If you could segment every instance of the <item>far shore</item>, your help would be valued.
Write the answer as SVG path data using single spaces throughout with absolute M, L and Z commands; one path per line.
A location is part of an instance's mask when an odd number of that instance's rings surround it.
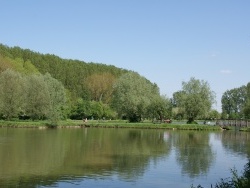
M 10 121 L 0 120 L 0 127 L 15 128 L 37 128 L 41 129 L 54 128 L 127 128 L 150 129 L 158 129 L 181 130 L 193 130 L 216 131 L 220 131 L 225 129 L 230 130 L 230 129 L 234 129 L 234 127 L 230 127 L 222 128 L 220 126 L 214 125 L 192 124 L 188 124 L 182 123 L 184 124 L 172 123 L 157 123 L 149 121 L 137 123 L 130 123 L 124 120 L 89 120 L 86 122 L 81 121 L 83 120 L 69 120 L 59 121 L 57 125 L 55 126 L 51 125 L 48 121 L 31 121 L 33 120 L 24 121 L 18 120 L 14 121 Z M 248 128 L 241 128 L 240 131 L 250 131 Z

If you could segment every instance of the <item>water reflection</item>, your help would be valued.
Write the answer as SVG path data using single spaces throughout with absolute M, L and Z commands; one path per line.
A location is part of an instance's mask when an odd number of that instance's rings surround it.
M 163 132 L 156 131 L 119 129 L 70 129 L 66 130 L 62 129 L 58 130 L 36 130 L 32 129 L 28 130 L 24 129 L 19 130 L 13 129 L 1 129 L 1 138 L 5 139 L 9 139 L 6 144 L 0 144 L 0 159 L 1 163 L 0 176 L 2 185 L 9 182 L 15 185 L 19 185 L 28 182 L 28 183 L 35 182 L 42 185 L 46 185 L 54 179 L 57 181 L 63 177 L 86 177 L 97 176 L 101 177 L 110 176 L 115 172 L 123 179 L 137 180 L 138 176 L 142 176 L 147 167 L 150 159 L 154 159 L 163 155 L 167 155 L 170 150 L 169 146 L 163 141 Z M 41 179 L 41 182 L 35 181 Z
M 184 131 L 180 132 L 173 132 L 174 136 L 173 144 L 176 148 L 177 158 L 177 160 L 181 167 L 182 171 L 182 173 L 187 174 L 191 177 L 199 176 L 201 174 L 206 174 L 208 171 L 213 162 L 215 157 L 211 147 L 209 143 L 209 136 L 210 135 L 205 132 Z
M 229 152 L 233 153 L 237 153 L 238 155 L 242 155 L 248 157 L 246 158 L 250 158 L 250 135 L 248 132 L 230 131 L 224 131 L 223 134 L 219 134 L 217 135 L 217 139 L 221 140 L 222 143 L 224 148 Z
M 27 129 L 0 129 L 0 187 L 8 185 L 10 187 L 33 187 L 57 185 L 58 182 L 65 182 L 76 183 L 84 180 L 97 179 L 107 179 L 115 176 L 122 182 L 135 182 L 147 173 L 152 170 L 152 162 L 156 165 L 174 154 L 175 158 L 169 162 L 172 164 L 178 164 L 182 174 L 188 175 L 191 179 L 207 173 L 216 159 L 216 155 L 211 146 L 210 137 L 210 132 L 188 131 L 141 130 L 137 129 L 113 129 L 87 128 L 85 129 L 67 129 L 49 130 Z M 249 156 L 249 134 L 240 133 L 236 135 L 229 132 L 216 133 L 216 139 L 221 140 L 225 148 L 233 152 L 237 152 Z M 155 178 L 164 177 L 161 181 L 165 181 L 169 174 L 151 174 L 151 178 Z M 176 176 L 181 176 L 177 173 Z

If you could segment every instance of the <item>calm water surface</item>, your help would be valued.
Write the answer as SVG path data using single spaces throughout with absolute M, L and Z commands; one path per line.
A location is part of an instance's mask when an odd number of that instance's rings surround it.
M 147 130 L 131 129 L 110 129 L 94 128 L 72 129 L 47 129 L 43 130 L 35 129 L 14 129 L 0 128 L 0 187 L 37 187 L 41 188 L 50 187 L 99 187 L 141 187 L 145 188 L 158 187 L 178 187 L 176 188 L 188 187 L 192 184 L 196 186 L 200 184 L 205 187 L 209 187 L 217 182 L 222 178 L 231 177 L 230 169 L 235 168 L 240 175 L 250 155 L 250 133 L 230 131 L 214 132 L 186 131 Z

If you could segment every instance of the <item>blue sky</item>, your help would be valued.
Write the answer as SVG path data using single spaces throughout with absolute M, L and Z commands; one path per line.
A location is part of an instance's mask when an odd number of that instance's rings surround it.
M 250 82 L 250 0 L 244 0 L 116 0 L 20 0 L 0 0 L 0 15 L 1 20 L 0 29 L 0 43 L 10 46 L 17 46 L 30 49 L 37 52 L 54 54 L 61 57 L 111 65 L 135 71 L 158 85 L 162 94 L 172 97 L 173 92 L 181 90 L 183 80 L 188 82 L 191 77 L 207 81 L 217 97 L 217 104 L 213 107 L 220 111 L 221 105 L 220 101 L 223 93 L 227 90 L 239 87 Z

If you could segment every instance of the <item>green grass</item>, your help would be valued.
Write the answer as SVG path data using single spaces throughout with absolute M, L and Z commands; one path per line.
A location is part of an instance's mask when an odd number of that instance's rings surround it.
M 250 127 L 243 127 L 245 128 L 241 128 L 238 130 L 243 131 L 250 132 Z
M 154 123 L 149 121 L 138 123 L 130 123 L 124 120 L 90 120 L 89 119 L 87 123 L 85 123 L 84 124 L 82 120 L 66 120 L 62 121 L 58 121 L 58 127 L 62 128 L 65 127 L 74 127 L 78 126 L 87 127 L 95 127 L 116 128 L 134 128 L 155 129 L 169 129 L 188 130 L 220 130 L 222 129 L 218 126 L 205 125 L 189 124 L 174 124 L 158 123 Z M 24 121 L 19 120 L 13 121 L 6 121 L 0 120 L 0 127 L 8 127 L 19 128 L 23 127 L 34 128 L 50 126 L 48 121 L 30 121 L 32 120 Z
M 58 128 L 71 127 L 95 127 L 116 128 L 134 128 L 155 129 L 160 129 L 193 130 L 221 130 L 221 127 L 212 125 L 194 124 L 186 124 L 185 121 L 181 122 L 174 122 L 170 124 L 162 123 L 156 122 L 158 123 L 154 123 L 150 121 L 146 121 L 138 123 L 129 123 L 128 121 L 124 120 L 90 120 L 89 119 L 87 123 L 85 123 L 81 120 L 72 120 L 68 119 L 68 120 L 59 121 L 57 125 Z M 16 119 L 16 120 L 7 121 L 5 120 L 0 120 L 0 127 L 26 128 L 52 127 L 49 121 L 43 120 L 45 121 L 20 120 Z M 244 127 L 241 128 L 237 130 L 244 131 L 250 131 L 250 128 Z M 228 126 L 224 128 L 227 130 L 235 130 L 235 127 L 232 127 Z
M 86 125 L 93 127 L 99 127 L 118 128 L 136 128 L 155 129 L 169 129 L 188 130 L 220 130 L 222 129 L 218 126 L 196 125 L 198 124 L 189 125 L 185 124 L 167 124 L 163 123 L 159 124 L 149 123 L 151 122 L 139 123 L 135 123 L 117 122 L 115 123 L 111 122 L 90 122 Z
M 18 121 L 20 120 L 8 121 L 0 120 L 0 127 L 34 127 L 34 128 L 36 127 L 45 126 L 47 122 L 48 123 L 47 121 Z

